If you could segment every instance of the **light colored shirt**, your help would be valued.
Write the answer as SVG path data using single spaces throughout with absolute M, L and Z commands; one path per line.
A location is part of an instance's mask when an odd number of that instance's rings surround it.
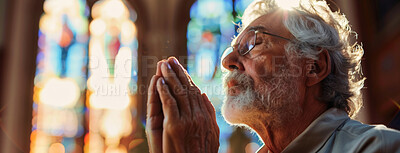
M 358 121 L 350 119 L 345 111 L 335 108 L 331 108 L 322 114 L 315 120 L 298 136 L 284 149 L 282 153 L 361 153 L 400 153 L 400 131 L 388 128 L 383 125 L 371 125 L 363 124 Z

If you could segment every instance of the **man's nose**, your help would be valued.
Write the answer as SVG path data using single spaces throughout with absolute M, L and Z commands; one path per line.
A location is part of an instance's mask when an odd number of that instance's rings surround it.
M 235 49 L 234 51 L 233 51 L 227 55 L 222 60 L 222 66 L 226 69 L 230 71 L 236 70 L 243 71 L 244 71 L 244 67 L 241 61 L 241 58 L 239 54 Z

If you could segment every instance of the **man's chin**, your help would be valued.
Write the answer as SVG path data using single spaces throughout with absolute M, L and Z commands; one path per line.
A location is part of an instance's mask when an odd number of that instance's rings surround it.
M 228 102 L 224 102 L 222 105 L 221 110 L 222 115 L 227 123 L 232 124 L 238 124 L 238 120 L 236 116 L 238 115 L 235 115 L 239 112 L 236 112 L 234 108 L 228 104 L 226 103 Z
M 245 116 L 243 116 L 249 113 L 241 109 L 235 104 L 236 102 L 228 98 L 228 99 L 224 100 L 226 101 L 222 104 L 221 111 L 222 115 L 227 122 L 228 123 L 234 125 L 244 124 L 244 121 L 243 123 Z
M 227 95 L 231 97 L 235 96 L 239 96 L 240 92 L 241 94 L 241 89 L 240 91 L 239 87 L 235 86 L 234 87 L 230 87 L 227 91 Z

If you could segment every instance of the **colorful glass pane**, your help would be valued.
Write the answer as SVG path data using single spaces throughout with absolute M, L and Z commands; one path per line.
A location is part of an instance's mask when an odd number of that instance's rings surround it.
M 82 150 L 81 144 L 77 143 L 83 138 L 84 129 L 83 125 L 84 117 L 83 108 L 84 110 L 84 96 L 86 76 L 88 32 L 87 7 L 84 0 L 71 0 L 67 1 L 61 0 L 46 0 L 44 3 L 44 13 L 40 19 L 37 63 L 35 80 L 32 129 L 31 138 L 31 152 L 35 153 L 50 152 L 54 151 L 59 152 L 74 152 Z
M 194 81 L 202 91 L 206 93 L 217 110 L 217 121 L 220 128 L 220 148 L 219 152 L 229 152 L 229 143 L 232 139 L 232 137 L 238 137 L 234 134 L 237 129 L 234 129 L 229 125 L 225 121 L 221 115 L 220 109 L 224 96 L 224 90 L 222 86 L 221 60 L 220 58 L 223 52 L 230 44 L 236 32 L 237 26 L 234 25 L 240 25 L 240 18 L 243 14 L 244 10 L 251 2 L 251 0 L 197 0 L 192 6 L 190 13 L 191 19 L 188 25 L 187 37 L 188 53 L 189 58 L 188 63 L 188 71 Z M 253 143 L 255 142 L 259 142 L 257 137 L 248 133 L 245 133 L 246 137 L 250 137 L 249 141 L 240 143 L 247 143 L 250 148 L 258 148 L 256 147 L 262 144 Z
M 188 71 L 194 81 L 199 87 L 204 92 L 208 95 L 210 99 L 216 107 L 218 111 L 223 99 L 223 94 L 220 66 L 220 58 L 225 48 L 229 46 L 235 32 L 235 28 L 233 23 L 232 8 L 233 5 L 231 0 L 198 0 L 192 5 L 190 13 L 191 20 L 188 25 L 187 37 L 188 39 L 188 54 L 189 58 L 188 63 Z M 232 130 L 231 128 L 220 115 L 217 115 L 217 121 L 220 127 L 221 135 L 220 142 L 221 146 L 220 152 L 227 152 L 227 140 Z
M 133 134 L 133 129 L 136 121 L 132 119 L 132 112 L 135 106 L 133 100 L 136 93 L 137 63 L 137 51 L 136 28 L 134 23 L 136 15 L 134 11 L 126 5 L 126 2 L 121 0 L 102 0 L 95 3 L 92 9 L 92 14 L 93 20 L 90 24 L 89 28 L 91 32 L 89 46 L 89 77 L 87 82 L 88 90 L 88 95 L 86 103 L 89 110 L 87 113 L 90 132 L 85 135 L 85 152 L 127 152 L 129 143 L 124 145 L 121 140 Z
M 242 17 L 245 9 L 246 9 L 246 7 L 254 0 L 235 0 L 234 5 L 235 11 L 237 15 L 236 18 L 236 20 L 240 20 L 240 17 Z

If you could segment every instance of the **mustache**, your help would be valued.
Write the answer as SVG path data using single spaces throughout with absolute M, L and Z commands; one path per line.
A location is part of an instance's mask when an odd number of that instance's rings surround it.
M 236 82 L 236 86 L 243 89 L 253 89 L 254 85 L 254 81 L 249 75 L 242 73 L 241 73 L 237 70 L 233 70 L 235 71 L 230 71 L 224 75 L 223 80 L 224 89 L 225 88 L 227 88 L 227 83 L 230 81 L 235 80 Z

